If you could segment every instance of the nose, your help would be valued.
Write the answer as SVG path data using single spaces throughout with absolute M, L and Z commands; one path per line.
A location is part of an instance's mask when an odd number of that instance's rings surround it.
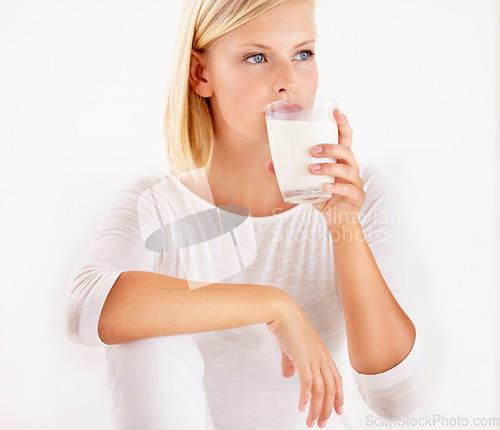
M 297 81 L 293 67 L 292 63 L 288 61 L 282 61 L 276 69 L 276 77 L 274 87 L 274 91 L 279 94 L 292 94 L 295 92 Z

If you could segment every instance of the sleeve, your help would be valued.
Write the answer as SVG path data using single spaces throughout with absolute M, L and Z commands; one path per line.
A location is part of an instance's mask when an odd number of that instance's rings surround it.
M 98 334 L 98 323 L 102 308 L 108 294 L 118 277 L 125 271 L 153 271 L 155 266 L 155 252 L 148 250 L 141 235 L 137 205 L 140 195 L 151 186 L 152 176 L 144 176 L 132 182 L 127 188 L 120 191 L 105 211 L 99 222 L 98 231 L 88 251 L 79 261 L 71 275 L 63 306 L 65 329 L 66 334 L 72 342 L 90 346 L 109 346 L 101 340 Z
M 409 293 L 404 277 L 401 259 L 399 229 L 399 215 L 396 209 L 389 186 L 379 171 L 369 164 L 361 175 L 364 182 L 364 189 L 366 193 L 366 199 L 360 212 L 359 217 L 368 244 L 384 279 L 394 297 L 416 327 L 416 336 L 413 347 L 405 359 L 394 367 L 382 373 L 370 375 L 359 373 L 352 368 L 355 382 L 362 397 L 367 405 L 379 416 L 390 419 L 397 419 L 408 415 L 416 409 L 426 381 L 427 363 L 427 350 L 425 344 L 412 316 L 414 312 Z

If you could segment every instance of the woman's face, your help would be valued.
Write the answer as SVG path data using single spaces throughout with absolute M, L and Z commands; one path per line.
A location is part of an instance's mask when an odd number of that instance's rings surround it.
M 216 138 L 222 134 L 232 139 L 241 138 L 267 142 L 264 108 L 268 103 L 294 97 L 309 97 L 315 95 L 318 82 L 318 72 L 314 55 L 315 49 L 315 33 L 313 13 L 307 3 L 302 0 L 289 0 L 259 16 L 221 37 L 205 54 L 206 65 L 204 77 L 211 88 L 210 102 Z

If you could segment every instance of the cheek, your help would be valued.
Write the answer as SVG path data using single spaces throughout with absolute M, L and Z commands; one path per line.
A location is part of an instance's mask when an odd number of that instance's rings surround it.
M 306 71 L 300 79 L 301 85 L 303 89 L 305 94 L 310 94 L 311 96 L 315 95 L 318 87 L 318 71 L 316 67 L 313 68 L 315 69 Z
M 255 77 L 246 77 L 241 75 L 235 76 L 227 76 L 226 80 L 220 82 L 218 98 L 221 104 L 221 112 L 228 120 L 231 119 L 240 126 L 246 126 L 248 127 L 255 126 L 255 122 L 263 111 L 263 107 L 258 102 L 263 98 L 259 96 L 264 87 L 260 83 Z
M 262 92 L 264 87 L 259 77 L 254 74 L 244 73 L 239 73 L 232 76 L 228 76 L 226 81 L 222 84 L 226 87 L 226 93 L 231 93 L 229 95 L 238 106 L 238 108 L 243 108 L 259 97 L 260 92 Z

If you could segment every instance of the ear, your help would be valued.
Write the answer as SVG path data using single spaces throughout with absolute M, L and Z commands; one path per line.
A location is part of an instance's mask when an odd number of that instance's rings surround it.
M 212 87 L 206 78 L 206 59 L 198 52 L 192 49 L 190 66 L 189 83 L 193 90 L 200 96 L 206 98 L 212 96 L 214 92 Z

